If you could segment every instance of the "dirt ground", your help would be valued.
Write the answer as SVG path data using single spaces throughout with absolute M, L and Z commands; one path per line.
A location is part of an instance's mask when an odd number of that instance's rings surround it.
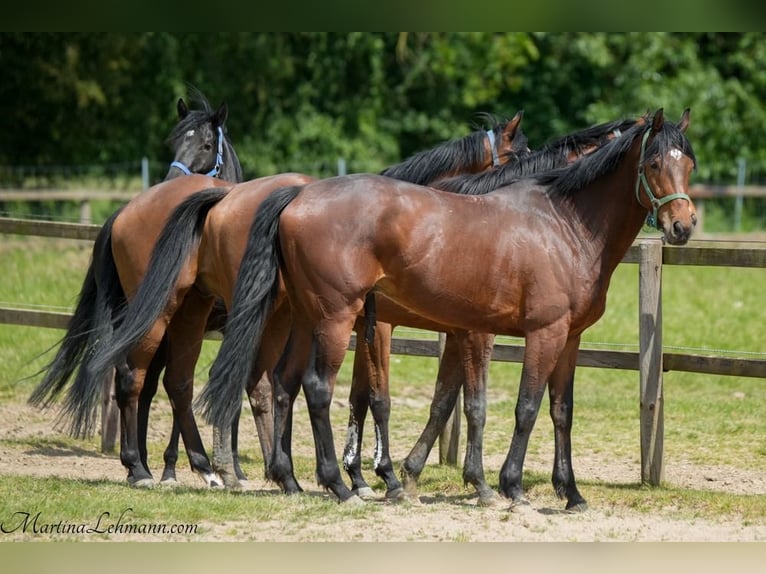
M 572 514 L 562 512 L 563 505 L 548 487 L 545 494 L 536 493 L 531 506 L 511 513 L 506 506 L 489 509 L 476 508 L 476 498 L 466 495 L 451 497 L 422 493 L 419 504 L 366 503 L 381 506 L 372 525 L 355 513 L 350 519 L 321 521 L 314 527 L 295 529 L 275 521 L 234 521 L 223 524 L 204 523 L 204 534 L 194 537 L 200 541 L 453 541 L 766 541 L 766 520 L 754 525 L 734 520 L 692 520 L 653 515 L 621 508 L 590 508 L 586 513 Z M 4 404 L 0 409 L 0 475 L 58 476 L 67 478 L 124 481 L 125 473 L 116 455 L 103 455 L 87 443 L 81 449 L 50 441 L 51 446 L 32 448 L 29 440 L 52 435 L 51 422 L 54 415 L 22 404 Z M 766 477 L 763 473 L 716 466 L 704 467 L 670 461 L 666 463 L 665 481 L 671 485 L 721 492 L 766 495 Z M 636 463 L 579 454 L 574 461 L 578 477 L 618 484 L 635 484 L 641 471 Z M 187 464 L 179 464 L 179 479 L 182 484 L 204 488 L 201 479 L 189 472 Z M 274 485 L 251 477 L 248 489 L 278 493 Z M 549 472 L 550 461 L 529 457 L 525 468 Z M 499 468 L 503 457 L 494 455 L 485 459 L 486 468 Z M 324 496 L 314 485 L 303 484 L 309 494 Z M 244 443 L 244 450 L 257 447 L 254 440 Z M 586 498 L 588 489 L 581 487 Z

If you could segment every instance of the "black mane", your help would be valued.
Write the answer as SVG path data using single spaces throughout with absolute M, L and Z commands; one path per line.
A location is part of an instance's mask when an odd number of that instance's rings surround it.
M 642 137 L 646 130 L 651 129 L 651 120 L 645 125 L 637 125 L 627 131 L 623 135 L 572 165 L 534 176 L 538 183 L 548 187 L 549 193 L 561 195 L 571 195 L 588 186 L 596 180 L 617 168 L 637 137 Z M 644 157 L 658 156 L 663 158 L 671 148 L 677 148 L 690 158 L 696 168 L 696 158 L 690 143 L 678 126 L 674 122 L 665 121 L 659 131 L 651 136 Z
M 484 195 L 520 179 L 566 166 L 568 156 L 572 153 L 581 154 L 583 149 L 593 145 L 603 145 L 606 138 L 613 133 L 623 133 L 635 126 L 636 120 L 617 120 L 596 125 L 567 135 L 546 144 L 542 148 L 508 163 L 497 169 L 478 174 L 467 174 L 441 180 L 431 185 L 439 189 L 464 195 Z
M 481 129 L 462 138 L 445 142 L 432 149 L 419 152 L 400 163 L 384 169 L 380 174 L 388 177 L 421 185 L 426 185 L 440 175 L 482 161 L 485 153 L 484 140 L 487 130 Z M 519 126 L 515 133 L 513 141 L 513 149 L 525 149 L 527 145 L 527 139 Z M 495 118 L 494 125 L 490 128 L 495 133 L 497 141 L 501 138 L 505 127 L 509 120 L 498 122 Z

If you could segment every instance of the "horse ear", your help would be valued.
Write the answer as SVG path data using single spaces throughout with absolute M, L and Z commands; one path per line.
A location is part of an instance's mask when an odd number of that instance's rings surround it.
M 186 104 L 183 99 L 184 98 L 179 98 L 177 105 L 177 110 L 179 119 L 185 119 L 189 112 L 188 108 Z
M 228 114 L 228 110 L 227 106 L 224 101 L 215 112 L 214 120 L 217 126 L 221 127 L 225 124 Z
M 653 118 L 652 125 L 652 131 L 656 132 L 661 129 L 664 123 L 664 112 L 663 108 L 659 108 L 655 113 Z
M 680 121 L 679 122 L 678 126 L 681 132 L 685 132 L 688 127 L 690 119 L 690 108 L 686 108 L 683 113 Z
M 523 110 L 519 110 L 515 115 L 505 126 L 503 135 L 509 139 L 513 139 L 513 136 L 520 126 L 523 116 Z

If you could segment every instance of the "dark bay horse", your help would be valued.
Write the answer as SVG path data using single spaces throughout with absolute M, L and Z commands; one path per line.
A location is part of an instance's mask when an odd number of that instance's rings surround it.
M 158 299 L 150 293 L 136 292 L 147 271 L 151 251 L 166 221 L 183 229 L 204 231 L 198 257 L 190 257 L 169 307 L 164 309 L 165 298 L 151 312 L 156 322 L 142 340 L 124 343 L 123 333 L 132 331 L 132 319 L 125 317 L 125 323 L 118 327 L 108 347 L 101 346 L 88 363 L 90 378 L 98 379 L 116 363 L 123 385 L 134 397 L 140 394 L 147 373 L 151 372 L 162 341 L 167 338 L 167 359 L 164 384 L 173 404 L 175 417 L 185 421 L 197 435 L 191 408 L 191 397 L 194 368 L 215 295 L 229 300 L 250 223 L 261 201 L 276 189 L 289 185 L 301 185 L 315 179 L 304 174 L 281 174 L 251 181 L 229 188 L 212 189 L 189 198 L 195 210 L 188 218 L 164 208 L 177 205 L 182 193 L 161 195 L 168 203 L 161 206 L 156 203 L 160 196 L 149 195 L 144 202 L 136 202 L 125 208 L 113 225 L 112 246 L 120 273 L 120 281 L 132 302 L 127 309 L 157 304 Z M 498 162 L 505 162 L 519 150 L 527 152 L 526 139 L 518 128 L 522 117 L 520 112 L 516 117 L 493 128 L 491 140 L 484 130 L 438 147 L 425 157 L 421 154 L 390 169 L 390 173 L 403 173 L 419 181 L 465 171 L 490 169 Z M 252 384 L 250 399 L 265 460 L 269 460 L 272 430 L 270 385 L 268 380 Z M 214 468 L 228 486 L 237 486 L 238 479 L 229 462 L 232 458 L 223 437 L 228 431 L 214 429 Z M 127 231 L 141 225 L 147 238 L 146 249 L 136 247 Z M 77 418 L 88 418 L 92 402 L 81 400 Z M 158 273 L 163 280 L 169 275 L 162 261 Z M 136 432 L 129 428 L 128 437 L 134 436 Z M 421 164 L 421 170 L 414 169 L 415 164 Z
M 122 283 L 119 266 L 126 256 L 112 249 L 117 225 L 117 239 L 129 237 L 129 256 L 151 249 L 151 235 L 143 221 L 131 228 L 121 226 L 125 217 L 140 204 L 155 216 L 167 215 L 180 201 L 196 191 L 218 185 L 229 185 L 242 179 L 240 163 L 226 132 L 227 105 L 222 103 L 215 111 L 200 91 L 190 87 L 191 101 L 200 103 L 203 109 L 191 109 L 182 97 L 177 101 L 178 122 L 167 140 L 175 153 L 164 182 L 145 191 L 111 216 L 102 227 L 94 245 L 91 261 L 80 293 L 75 311 L 55 357 L 44 370 L 45 376 L 29 399 L 32 404 L 48 406 L 58 397 L 77 370 L 77 375 L 68 392 L 60 418 L 71 418 L 70 432 L 76 437 L 91 435 L 96 419 L 97 396 L 92 393 L 102 385 L 104 377 L 91 378 L 85 365 L 100 346 L 108 346 L 113 326 L 120 321 L 126 304 L 126 285 Z M 123 415 L 121 438 L 121 455 L 131 468 L 128 481 L 139 486 L 147 484 L 145 473 L 132 471 L 135 456 L 141 459 L 140 465 L 146 468 L 145 437 L 137 455 L 130 453 L 131 443 L 126 444 L 125 419 Z M 179 429 L 174 416 L 174 427 L 166 454 L 165 474 L 173 474 L 177 455 Z M 148 414 L 148 405 L 156 390 L 163 359 L 158 358 L 141 399 Z M 116 385 L 118 403 L 126 404 L 121 385 Z M 196 461 L 195 445 L 187 443 L 187 454 Z M 143 417 L 137 431 L 145 436 L 147 420 Z M 83 400 L 90 403 L 89 409 L 77 411 Z M 207 472 L 203 465 L 197 472 Z M 186 175 L 191 173 L 201 173 L 206 175 Z
M 355 498 L 340 476 L 329 417 L 334 383 L 347 348 L 349 336 L 370 292 L 385 297 L 421 317 L 460 329 L 525 337 L 526 346 L 511 446 L 500 473 L 500 491 L 515 503 L 523 503 L 522 473 L 528 442 L 547 385 L 555 437 L 553 487 L 571 511 L 587 508 L 576 486 L 571 459 L 571 434 L 574 374 L 581 333 L 603 315 L 610 277 L 650 214 L 668 244 L 686 244 L 696 223 L 696 211 L 688 195 L 688 179 L 697 162 L 684 133 L 689 121 L 688 109 L 678 125 L 666 121 L 660 108 L 647 125 L 639 124 L 573 165 L 523 179 L 481 196 L 458 195 L 377 176 L 359 175 L 327 179 L 273 193 L 261 205 L 252 228 L 238 278 L 224 340 L 201 398 L 207 420 L 216 425 L 229 425 L 239 406 L 248 371 L 239 366 L 252 364 L 283 281 L 293 317 L 288 342 L 274 372 L 274 449 L 270 467 L 271 477 L 284 486 L 295 488 L 290 451 L 292 404 L 300 388 L 304 389 L 315 440 L 318 482 L 344 501 Z
M 115 334 L 108 352 L 92 362 L 107 365 L 135 347 L 151 348 L 165 330 L 183 324 L 183 331 L 171 337 L 184 349 L 192 348 L 190 339 L 199 339 L 201 321 L 207 311 L 204 301 L 196 302 L 201 293 L 216 294 L 230 304 L 248 227 L 259 205 L 281 183 L 266 177 L 263 182 L 249 182 L 233 188 L 225 194 L 221 191 L 209 190 L 210 203 L 220 202 L 211 209 L 201 193 L 175 211 L 155 250 L 152 263 L 122 325 Z M 566 136 L 536 152 L 521 157 L 495 170 L 487 171 L 472 178 L 471 190 L 488 186 L 487 175 L 499 178 L 494 184 L 529 170 L 537 170 L 546 165 L 563 165 L 592 150 L 635 122 L 629 120 L 600 125 Z M 351 396 L 366 408 L 365 398 L 374 393 L 370 406 L 376 421 L 376 472 L 386 480 L 388 496 L 394 497 L 402 490 L 388 452 L 388 418 L 390 401 L 388 397 L 387 372 L 379 372 L 379 362 L 374 362 L 353 379 Z M 270 321 L 269 335 L 248 389 L 252 405 L 265 402 L 261 396 L 271 389 L 259 378 L 262 371 L 270 372 L 283 348 L 289 327 L 289 308 L 285 308 Z M 425 180 L 447 171 L 439 158 L 444 155 L 444 145 L 428 152 L 421 153 L 384 173 Z M 477 480 L 470 479 L 487 499 L 494 494 L 485 483 L 481 466 L 481 445 L 475 441 L 476 465 L 467 465 L 471 470 L 478 464 Z M 375 328 L 376 346 L 384 346 L 378 353 L 388 356 L 391 327 L 378 321 Z M 193 229 L 200 220 L 199 209 L 209 209 L 197 249 Z M 222 463 L 229 458 L 224 451 L 226 441 L 218 440 L 215 447 L 222 449 L 213 458 L 218 461 L 217 469 L 225 477 Z M 393 318 L 400 322 L 404 311 L 395 314 L 382 302 L 383 319 Z M 432 175 L 417 177 L 416 163 L 424 164 Z M 361 408 L 350 416 L 352 421 L 363 420 L 364 412 Z M 180 382 L 193 375 L 193 368 L 179 378 Z M 363 321 L 356 329 L 360 335 L 366 332 Z M 461 370 L 452 380 L 462 385 Z M 459 141 L 444 144 L 453 149 Z M 459 156 L 467 158 L 473 156 L 462 151 Z M 425 322 L 426 328 L 436 328 L 433 323 Z M 358 361 L 364 361 L 367 355 L 360 353 Z M 490 166 L 488 149 L 485 170 Z M 424 326 L 424 320 L 420 318 L 416 326 Z M 264 436 L 263 428 L 259 427 L 259 438 Z M 188 246 L 188 251 L 181 250 L 179 246 Z M 455 349 L 456 355 L 467 351 Z M 352 438 L 357 441 L 361 432 Z

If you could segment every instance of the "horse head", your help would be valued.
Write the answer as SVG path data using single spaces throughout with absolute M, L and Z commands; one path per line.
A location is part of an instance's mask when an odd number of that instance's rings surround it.
M 685 110 L 678 124 L 665 121 L 663 109 L 661 108 L 654 114 L 650 127 L 645 132 L 642 139 L 636 186 L 636 198 L 641 206 L 649 210 L 648 223 L 664 233 L 664 240 L 671 244 L 680 245 L 687 243 L 697 222 L 696 208 L 688 194 L 690 173 L 696 168 L 696 159 L 690 143 L 684 134 L 689 124 L 689 109 Z

